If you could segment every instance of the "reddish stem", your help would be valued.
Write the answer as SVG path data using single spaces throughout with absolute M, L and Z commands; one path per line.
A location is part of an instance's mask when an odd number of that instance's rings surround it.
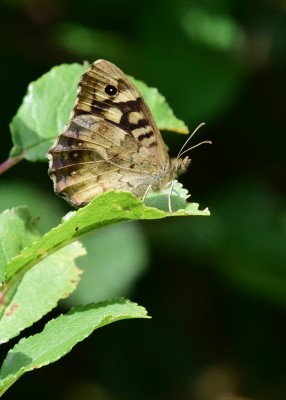
M 13 166 L 24 159 L 24 158 L 23 154 L 21 154 L 17 156 L 12 158 L 9 158 L 1 164 L 0 165 L 0 175 Z

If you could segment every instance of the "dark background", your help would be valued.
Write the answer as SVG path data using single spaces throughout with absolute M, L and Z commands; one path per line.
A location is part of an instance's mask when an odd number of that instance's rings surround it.
M 8 125 L 20 104 L 28 84 L 57 64 L 105 58 L 115 63 L 125 72 L 159 89 L 179 117 L 193 130 L 202 120 L 207 124 L 196 135 L 192 143 L 207 139 L 212 140 L 213 146 L 202 146 L 191 153 L 192 165 L 181 180 L 192 195 L 192 200 L 211 210 L 211 217 L 173 219 L 142 223 L 140 227 L 149 256 L 148 268 L 138 278 L 127 296 L 147 308 L 153 320 L 133 320 L 112 324 L 98 331 L 58 362 L 22 377 L 5 395 L 8 400 L 28 395 L 30 399 L 46 398 L 67 399 L 99 399 L 229 400 L 264 399 L 281 400 L 286 398 L 286 230 L 285 185 L 285 67 L 286 39 L 285 2 L 276 0 L 253 1 L 221 0 L 216 2 L 208 1 L 166 0 L 138 2 L 132 1 L 2 0 L 0 4 L 1 163 L 7 158 L 12 144 Z M 40 206 L 39 215 L 46 219 L 54 206 L 59 210 L 54 225 L 69 208 L 59 198 L 55 206 L 51 183 L 47 175 L 47 164 L 34 164 L 23 161 L 1 176 L 0 197 L 7 198 L 7 208 L 19 204 L 15 191 L 20 195 L 26 187 L 33 202 Z M 166 133 L 164 138 L 175 156 L 185 140 L 184 136 Z M 41 322 L 26 334 L 37 332 L 42 326 Z

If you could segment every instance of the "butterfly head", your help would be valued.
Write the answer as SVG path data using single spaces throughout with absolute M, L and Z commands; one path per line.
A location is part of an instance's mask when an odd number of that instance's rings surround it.
M 171 160 L 171 168 L 173 172 L 175 178 L 179 176 L 185 172 L 189 166 L 191 162 L 191 159 L 187 156 L 184 158 L 175 158 Z
M 182 158 L 183 155 L 193 149 L 205 143 L 211 144 L 211 141 L 207 140 L 199 143 L 189 148 L 185 149 L 185 148 L 187 144 L 201 126 L 206 125 L 202 122 L 193 132 L 186 141 L 179 152 L 176 158 L 171 160 L 172 164 L 172 169 L 174 172 L 175 177 L 176 177 L 180 175 L 186 171 L 191 161 L 188 156 L 184 158 Z

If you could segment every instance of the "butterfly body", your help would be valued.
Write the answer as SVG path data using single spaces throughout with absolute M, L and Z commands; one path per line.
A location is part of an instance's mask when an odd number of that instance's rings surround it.
M 149 109 L 140 93 L 122 71 L 108 61 L 98 60 L 92 64 L 88 71 L 83 75 L 79 83 L 77 100 L 69 122 L 63 133 L 59 135 L 55 143 L 48 152 L 49 164 L 49 174 L 53 180 L 55 192 L 64 198 L 77 208 L 88 203 L 99 194 L 108 190 L 127 190 L 142 198 L 149 189 L 157 191 L 161 189 L 186 170 L 190 162 L 189 158 L 180 159 L 170 159 L 164 141 Z

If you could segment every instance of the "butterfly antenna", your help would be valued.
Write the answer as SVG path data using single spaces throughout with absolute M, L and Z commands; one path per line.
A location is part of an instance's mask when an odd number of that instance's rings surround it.
M 177 160 L 178 159 L 184 154 L 188 151 L 202 144 L 207 143 L 211 144 L 211 142 L 209 141 L 205 141 L 198 143 L 200 144 L 195 145 L 190 148 L 189 148 L 184 151 L 183 151 L 186 146 L 188 143 L 199 129 L 206 124 L 204 123 L 202 123 L 197 126 L 197 127 L 192 133 L 186 141 L 180 150 L 177 156 Z
M 180 152 L 180 157 L 187 152 L 203 144 L 212 144 L 212 142 L 208 140 L 204 141 L 203 141 L 189 148 L 182 152 Z
M 192 133 L 186 141 L 180 150 L 177 156 L 177 160 L 184 154 L 189 151 L 196 147 L 200 146 L 202 144 L 207 143 L 211 144 L 212 142 L 208 140 L 207 141 L 203 141 L 185 150 L 184 149 L 189 141 L 191 140 L 194 135 L 201 127 L 205 125 L 205 123 L 202 123 L 197 126 L 197 127 Z M 171 200 L 173 190 L 175 181 L 174 178 L 170 183 L 170 189 L 168 195 L 168 208 L 170 213 L 172 213 Z

